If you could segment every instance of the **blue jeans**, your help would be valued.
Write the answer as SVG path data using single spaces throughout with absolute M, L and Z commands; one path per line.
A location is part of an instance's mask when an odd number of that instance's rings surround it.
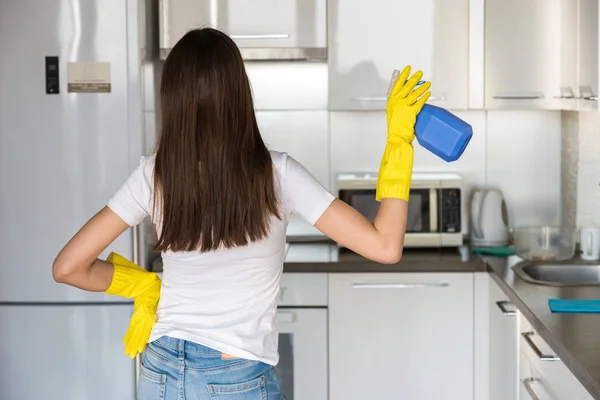
M 223 360 L 221 352 L 192 342 L 168 337 L 163 337 L 147 345 L 142 357 L 138 388 L 138 400 L 285 400 L 275 368 L 265 363 L 243 359 Z

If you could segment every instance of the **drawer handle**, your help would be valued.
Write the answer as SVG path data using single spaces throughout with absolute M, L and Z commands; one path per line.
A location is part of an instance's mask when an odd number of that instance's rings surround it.
M 387 102 L 387 97 L 355 97 L 351 99 L 357 102 Z
M 540 360 L 545 361 L 560 361 L 560 358 L 555 355 L 548 355 L 543 353 L 535 344 L 532 339 L 532 336 L 536 333 L 532 332 L 524 332 L 521 334 L 527 343 L 534 352 L 537 355 Z
M 448 287 L 449 283 L 445 282 L 439 282 L 435 283 L 355 283 L 351 285 L 355 289 L 401 289 L 424 288 Z
M 510 310 L 506 308 L 507 305 L 514 306 L 508 301 L 499 301 L 495 303 L 497 304 L 497 305 L 500 309 L 504 315 L 509 316 L 516 316 L 516 314 L 517 314 L 515 310 Z
M 296 317 L 295 313 L 291 312 L 283 312 L 279 311 L 277 315 L 277 319 L 279 323 L 291 323 L 295 322 L 296 318 Z
M 286 39 L 290 37 L 290 35 L 288 34 L 241 34 L 239 35 L 230 35 L 231 38 L 235 40 L 256 39 Z
M 495 99 L 502 100 L 532 100 L 541 99 L 544 97 L 540 95 L 497 95 L 492 97 Z
M 352 100 L 358 102 L 387 102 L 388 98 L 386 97 L 371 97 L 364 96 L 360 97 L 353 97 Z M 429 101 L 443 101 L 445 100 L 445 96 L 443 95 L 434 95 L 430 96 Z
M 532 400 L 541 400 L 541 399 L 536 393 L 532 386 L 533 381 L 534 382 L 539 381 L 538 379 L 534 378 L 526 378 L 522 380 L 522 383 L 526 390 Z

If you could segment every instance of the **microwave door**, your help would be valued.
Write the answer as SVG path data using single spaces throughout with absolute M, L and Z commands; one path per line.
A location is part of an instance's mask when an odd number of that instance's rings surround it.
M 425 189 L 411 189 L 408 205 L 407 233 L 434 233 L 438 231 L 437 226 L 437 193 L 435 190 Z

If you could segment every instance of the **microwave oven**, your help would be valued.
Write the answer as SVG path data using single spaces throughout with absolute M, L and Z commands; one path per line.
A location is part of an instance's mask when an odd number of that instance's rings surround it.
M 413 173 L 409 195 L 407 226 L 404 247 L 460 247 L 463 243 L 463 181 L 460 175 L 453 173 Z M 380 203 L 375 200 L 377 174 L 361 173 L 346 173 L 338 175 L 336 183 L 336 188 L 340 199 L 355 208 L 372 222 L 377 214 Z

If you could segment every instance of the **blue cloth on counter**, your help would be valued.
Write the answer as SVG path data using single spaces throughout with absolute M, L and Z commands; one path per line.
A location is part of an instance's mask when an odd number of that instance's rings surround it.
M 600 313 L 600 299 L 549 299 L 548 301 L 550 309 L 553 313 Z

